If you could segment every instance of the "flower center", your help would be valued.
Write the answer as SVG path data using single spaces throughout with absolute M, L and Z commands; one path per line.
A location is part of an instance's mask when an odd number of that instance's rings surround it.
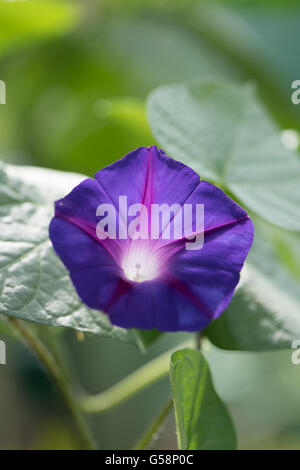
M 132 281 L 136 282 L 140 282 L 147 281 L 154 279 L 158 274 L 158 269 L 159 267 L 157 257 L 147 249 L 133 249 L 131 248 L 129 252 L 125 257 L 122 264 L 122 267 L 127 278 Z

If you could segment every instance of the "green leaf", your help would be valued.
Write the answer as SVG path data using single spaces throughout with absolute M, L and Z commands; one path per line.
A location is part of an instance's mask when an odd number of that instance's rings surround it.
M 274 252 L 281 263 L 298 282 L 300 281 L 300 236 L 298 232 L 289 232 L 277 227 L 271 226 L 268 224 L 261 224 L 260 226 L 266 239 L 271 243 L 274 248 Z
M 292 341 L 300 337 L 300 294 L 299 281 L 296 277 L 289 259 L 285 260 L 286 267 L 281 258 L 277 247 L 272 245 L 272 239 L 266 236 L 268 232 L 273 234 L 274 228 L 268 228 L 268 224 L 255 222 L 255 239 L 244 268 L 242 272 L 241 281 L 236 291 L 233 299 L 226 311 L 216 320 L 212 322 L 206 330 L 207 337 L 217 346 L 222 349 L 235 350 L 263 351 L 281 349 L 290 349 Z M 283 231 L 279 239 L 279 231 L 276 236 L 277 243 L 286 247 L 284 235 L 287 235 L 287 240 L 291 241 L 292 233 Z M 300 239 L 298 234 L 294 234 L 299 243 Z M 293 246 L 289 243 L 289 249 Z
M 51 0 L 39 1 L 41 0 L 20 0 L 10 1 L 0 0 L 0 55 L 17 45 L 22 45 L 27 42 L 61 33 L 75 25 L 78 19 L 79 9 L 74 3 Z
M 80 175 L 32 167 L 20 167 L 2 164 L 0 168 L 0 314 L 16 317 L 21 319 L 48 325 L 69 327 L 79 330 L 134 343 L 142 347 L 143 339 L 138 331 L 128 330 L 112 326 L 107 316 L 98 311 L 87 308 L 80 300 L 70 280 L 68 272 L 53 250 L 52 245 L 48 237 L 48 226 L 54 211 L 53 201 L 63 196 L 85 177 Z
M 248 208 L 270 222 L 290 230 L 300 231 L 300 163 L 296 154 L 284 147 L 280 139 L 279 131 L 269 115 L 260 103 L 252 86 L 226 83 L 222 81 L 201 81 L 162 87 L 151 93 L 148 103 L 148 114 L 151 127 L 155 137 L 163 148 L 174 157 L 192 166 L 203 178 L 207 178 L 228 189 Z
M 150 330 L 137 330 L 137 329 L 133 331 L 135 331 L 139 340 L 141 341 L 141 349 L 145 349 L 146 348 L 155 342 L 162 337 L 163 333 L 158 330 L 154 329 Z
M 202 353 L 195 350 L 183 349 L 172 354 L 170 370 L 172 391 L 173 395 L 177 428 L 179 448 L 186 450 L 210 450 L 235 449 L 237 445 L 236 440 L 236 436 L 233 424 L 225 406 L 215 391 L 207 362 Z

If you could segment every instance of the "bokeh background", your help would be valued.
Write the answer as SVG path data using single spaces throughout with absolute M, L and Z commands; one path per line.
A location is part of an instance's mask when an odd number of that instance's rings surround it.
M 7 85 L 7 103 L 0 106 L 0 158 L 7 162 L 48 167 L 91 175 L 136 147 L 155 143 L 148 126 L 144 111 L 146 96 L 157 86 L 197 77 L 218 76 L 255 82 L 263 99 L 281 126 L 286 129 L 300 129 L 300 107 L 291 104 L 291 82 L 300 78 L 299 44 L 300 40 L 300 5 L 298 1 L 237 0 L 217 2 L 210 0 L 89 0 L 82 2 L 39 0 L 22 2 L 0 1 L 0 77 Z M 291 351 L 271 353 L 228 353 L 211 347 L 207 352 L 217 390 L 228 405 L 236 425 L 241 449 L 300 449 L 300 367 L 291 364 Z M 62 404 L 36 360 L 1 321 L 0 336 L 7 344 L 7 365 L 0 367 L 0 449 L 72 449 L 78 446 Z M 75 380 L 87 392 L 98 393 L 150 359 L 187 338 L 185 334 L 168 334 L 152 346 L 144 355 L 133 346 L 89 335 L 81 342 L 75 332 L 69 330 L 61 333 L 73 368 Z M 169 384 L 166 378 L 118 408 L 90 419 L 101 449 L 127 449 L 132 447 L 153 416 L 169 395 Z M 153 444 L 153 449 L 176 448 L 175 425 L 171 414 L 160 434 Z

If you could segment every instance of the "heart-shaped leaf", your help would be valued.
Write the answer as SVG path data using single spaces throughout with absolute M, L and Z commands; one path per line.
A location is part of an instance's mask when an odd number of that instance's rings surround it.
M 187 349 L 183 349 L 172 354 L 170 370 L 172 391 L 173 395 L 177 428 L 179 448 L 186 450 L 210 450 L 235 449 L 237 445 L 235 431 L 231 419 L 225 406 L 215 391 L 207 362 L 202 353 L 199 351 Z
M 257 98 L 253 87 L 248 85 L 231 84 L 220 81 L 196 81 L 186 84 L 172 85 L 159 88 L 151 94 L 148 103 L 148 115 L 154 135 L 163 148 L 176 158 L 192 166 L 203 178 L 207 178 L 228 189 L 248 208 L 270 222 L 290 230 L 300 231 L 300 162 L 296 154 L 284 147 L 281 142 L 279 130 Z
M 101 312 L 89 309 L 80 300 L 74 289 L 66 269 L 55 253 L 48 237 L 48 226 L 54 211 L 53 201 L 64 195 L 82 180 L 84 176 L 68 173 L 31 167 L 20 167 L 2 164 L 0 168 L 0 313 L 30 321 L 53 326 L 64 326 L 104 336 L 138 344 L 143 347 L 143 333 L 136 330 L 127 330 L 112 326 L 107 316 Z

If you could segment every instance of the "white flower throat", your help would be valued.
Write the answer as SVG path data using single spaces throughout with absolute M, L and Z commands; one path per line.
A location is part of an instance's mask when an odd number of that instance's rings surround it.
M 139 246 L 137 247 L 131 247 L 129 251 L 124 258 L 122 265 L 125 274 L 128 279 L 135 282 L 141 282 L 148 281 L 153 279 L 158 276 L 159 266 L 157 256 L 147 248 Z

